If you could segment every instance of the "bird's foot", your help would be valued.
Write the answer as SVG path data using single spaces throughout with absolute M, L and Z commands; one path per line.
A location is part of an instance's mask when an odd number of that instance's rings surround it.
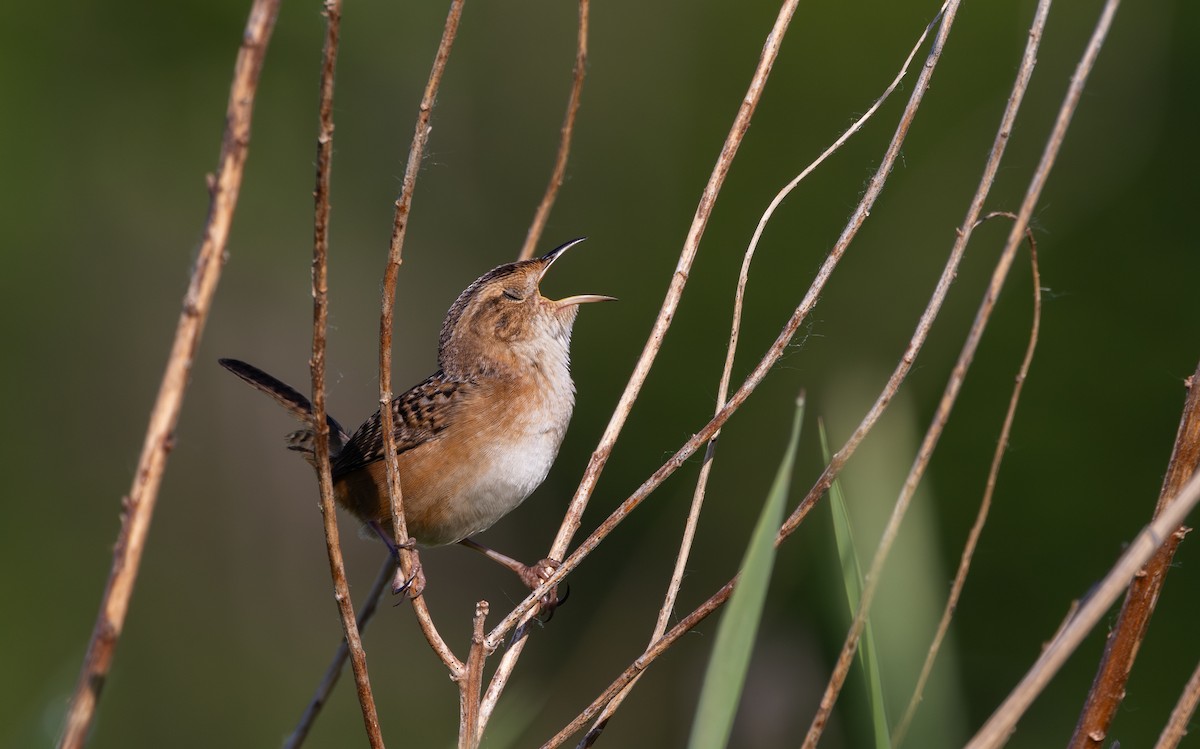
M 414 553 L 410 574 L 406 576 L 402 568 L 398 566 L 393 580 L 392 589 L 393 594 L 400 597 L 395 605 L 399 605 L 410 599 L 414 599 L 422 595 L 426 584 L 422 565 Z
M 523 583 L 531 590 L 536 590 L 551 577 L 554 572 L 562 566 L 558 560 L 546 558 L 532 565 L 523 565 L 522 569 L 516 570 Z M 559 598 L 557 591 L 557 586 L 551 588 L 540 598 L 538 620 L 543 623 L 549 622 L 557 608 L 566 602 L 569 596 L 569 586 L 564 585 L 564 594 Z

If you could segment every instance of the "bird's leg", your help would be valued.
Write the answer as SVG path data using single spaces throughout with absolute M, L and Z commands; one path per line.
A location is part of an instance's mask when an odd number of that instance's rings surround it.
M 373 529 L 388 549 L 390 554 L 397 564 L 396 572 L 392 587 L 393 594 L 402 596 L 401 603 L 405 599 L 418 597 L 422 594 L 426 583 L 421 564 L 415 550 L 416 545 L 414 540 L 410 539 L 403 545 L 396 544 L 391 534 L 387 533 L 377 521 L 371 521 L 368 525 Z M 406 578 L 400 566 L 400 557 L 399 552 L 401 548 L 412 551 L 412 566 L 411 575 Z
M 527 565 L 481 544 L 470 538 L 465 538 L 458 543 L 480 553 L 499 564 L 513 571 L 530 590 L 537 590 L 561 565 L 560 561 L 550 558 L 545 558 L 533 565 Z M 550 589 L 541 600 L 540 604 L 543 617 L 542 621 L 549 621 L 555 609 L 566 601 L 569 594 L 569 586 L 561 599 L 557 595 L 557 587 Z

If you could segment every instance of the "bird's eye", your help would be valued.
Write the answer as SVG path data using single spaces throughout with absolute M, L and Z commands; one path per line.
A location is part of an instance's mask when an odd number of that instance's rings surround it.
M 503 289 L 503 296 L 510 300 L 517 301 L 522 301 L 523 297 L 518 293 L 514 290 L 510 289 Z

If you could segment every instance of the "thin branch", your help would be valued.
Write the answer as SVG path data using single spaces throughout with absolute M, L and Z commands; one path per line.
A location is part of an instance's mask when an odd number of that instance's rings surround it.
M 622 396 L 598 445 L 590 459 L 548 555 L 552 559 L 562 559 L 579 527 L 590 496 L 655 359 L 673 319 L 713 206 L 751 121 L 799 0 L 784 0 L 771 30 L 767 35 L 755 72 L 699 202 L 664 301 L 646 344 Z M 481 710 L 481 721 L 486 724 L 527 640 L 514 637 L 485 694 Z M 527 624 L 539 599 L 531 595 L 488 636 L 489 647 L 496 647 L 500 637 L 523 621 Z M 558 569 L 556 585 L 573 566 Z M 539 597 L 550 589 L 543 584 Z
M 324 534 L 334 592 L 349 653 L 359 702 L 368 739 L 372 747 L 381 749 L 384 745 L 369 679 L 366 658 L 357 624 L 341 551 L 331 473 L 331 461 L 325 399 L 325 362 L 328 307 L 328 275 L 327 268 L 330 177 L 333 145 L 332 105 L 341 13 L 341 0 L 326 0 L 324 10 L 327 20 L 327 34 L 324 46 L 320 91 L 319 126 L 315 198 L 313 264 L 312 269 L 313 317 L 313 340 L 310 364 L 312 383 L 312 428 L 314 436 L 314 456 L 318 477 Z
M 1032 24 L 1025 54 L 977 188 L 938 282 L 906 350 L 871 408 L 846 442 L 832 457 L 828 465 L 781 529 L 781 538 L 791 535 L 827 490 L 888 407 L 912 367 L 928 336 L 955 279 L 966 247 L 979 220 L 983 207 L 994 181 L 1033 69 L 1044 23 L 1043 0 Z
M 1016 230 L 1027 225 L 1037 198 L 1040 194 L 1059 150 L 1089 74 L 1097 58 L 1118 5 L 1118 0 L 1109 0 L 1106 4 L 1086 50 L 1077 68 L 1040 162 L 1020 211 L 1018 221 L 1009 237 L 1009 246 L 1014 245 L 1017 240 L 1014 236 Z M 1020 704 L 1024 698 L 1030 700 L 1040 687 L 1030 683 L 1031 690 L 1014 700 L 1012 696 L 1006 704 L 1012 712 L 993 717 L 973 742 L 978 746 L 987 746 L 1008 735 L 1015 723 L 1017 717 L 1029 703 Z M 1048 682 L 1051 669 L 1047 668 L 1045 678 Z
M 1073 749 L 1082 749 L 1101 745 L 1125 693 L 1125 685 L 1162 589 L 1175 552 L 1184 534 L 1173 534 L 1132 582 L 1114 628 L 1108 637 L 1102 659 L 1083 711 L 1069 746 Z M 1183 483 L 1200 469 L 1200 366 L 1189 380 L 1190 385 L 1180 425 L 1154 514 L 1156 518 L 1173 500 Z
M 1039 165 L 1033 176 L 999 263 L 994 272 L 989 289 L 938 409 L 938 413 L 928 432 L 883 534 L 869 573 L 859 607 L 827 689 L 804 744 L 807 748 L 815 745 L 847 673 L 873 597 L 878 585 L 879 576 L 902 519 L 955 399 L 985 323 L 1023 235 L 1027 228 L 1030 217 L 1055 161 L 1088 74 L 1094 63 L 1117 3 L 1110 1 L 1103 14 L 1087 51 L 1077 70 Z M 1017 712 L 1008 714 L 994 725 L 1008 725 L 1001 735 L 1005 737 L 1012 724 L 1003 721 L 1014 720 L 1025 707 L 1019 707 Z
M 542 201 L 539 205 L 518 258 L 523 261 L 532 258 L 564 179 L 577 111 L 580 105 L 582 87 L 586 73 L 589 7 L 589 0 L 579 0 L 579 17 L 576 54 L 573 72 L 573 81 L 566 112 L 561 130 L 561 139 L 552 174 Z
M 615 680 L 582 712 L 569 724 L 543 745 L 541 749 L 555 749 L 599 714 L 603 707 L 614 699 L 619 693 L 625 689 L 654 661 L 666 651 L 685 634 L 695 627 L 729 599 L 739 578 L 735 577 L 704 603 L 674 626 L 661 638 L 655 642 Z
M 1102 618 L 1132 580 L 1163 544 L 1169 542 L 1172 536 L 1184 533 L 1180 526 L 1200 501 L 1200 473 L 1196 473 L 1181 489 L 1174 501 L 1149 525 L 1136 536 L 1104 579 L 1094 588 L 1073 619 L 1045 648 L 1025 676 L 967 745 L 965 749 L 986 749 L 1002 746 L 1015 728 L 1016 723 L 1069 657 Z
M 884 91 L 864 113 L 832 144 L 776 194 L 761 217 L 745 252 L 736 287 L 730 335 L 724 366 L 718 388 L 717 403 L 724 404 L 727 398 L 740 330 L 745 291 L 750 266 L 766 226 L 783 200 L 811 173 L 855 134 L 892 94 L 906 75 L 910 65 L 944 11 L 944 5 L 936 17 L 925 27 L 897 74 Z M 704 499 L 707 482 L 711 469 L 719 434 L 718 430 L 708 443 L 689 511 L 671 579 L 650 639 L 651 644 L 662 637 L 665 632 L 681 586 Z M 579 745 L 580 749 L 593 745 L 616 710 L 629 694 L 638 679 L 636 678 L 605 707 Z
M 544 749 L 558 746 L 599 714 L 603 707 L 616 697 L 621 691 L 628 688 L 648 666 L 685 632 L 693 627 L 728 600 L 737 581 L 736 576 L 684 619 L 646 651 L 587 708 L 569 724 L 544 745 Z M 780 544 L 788 536 L 782 533 L 776 540 L 776 545 Z
M 891 747 L 898 747 L 902 744 L 924 694 L 925 687 L 959 602 L 978 542 L 987 519 L 992 501 L 1000 467 L 1007 449 L 1016 411 L 1037 345 L 1041 318 L 1041 286 L 1036 243 L 1030 230 L 1026 235 L 1030 246 L 1033 293 L 1033 312 L 1028 344 L 1017 375 L 985 484 L 985 488 L 976 517 L 961 555 L 959 565 L 943 612 L 904 715 L 892 734 Z M 991 213 L 982 220 L 1000 216 L 1016 219 L 1016 215 L 1009 213 Z
M 1106 10 L 1089 51 L 1076 74 L 1040 162 L 1033 176 L 985 296 L 930 426 L 884 530 L 865 582 L 859 606 L 836 665 L 802 748 L 815 747 L 846 677 L 878 585 L 881 572 L 897 535 L 900 525 L 952 409 L 991 313 L 1028 225 L 1030 217 L 1056 159 L 1087 75 L 1103 37 L 1101 26 L 1106 30 L 1111 14 Z
M 785 526 L 793 528 L 828 486 L 884 411 L 915 361 L 942 306 L 957 272 L 964 252 L 994 181 L 1013 127 L 1034 69 L 1050 6 L 1049 0 L 1041 0 L 1034 15 L 1022 60 L 979 184 L 957 235 L 951 254 L 909 347 L 876 402 L 847 442 L 838 452 Z M 924 687 L 958 601 L 973 554 L 988 513 L 997 470 L 1022 384 L 1036 343 L 1040 312 L 1040 286 L 1036 258 L 1036 246 L 1029 233 L 1035 281 L 1035 309 L 1030 341 L 993 461 L 984 496 L 964 550 L 953 586 L 932 644 L 906 711 L 892 738 L 893 747 L 902 743 L 924 691 Z
M 1186 685 L 1154 749 L 1175 749 L 1186 734 L 1188 725 L 1200 701 L 1200 664 L 1198 664 Z
M 380 408 L 386 470 L 393 521 L 393 532 L 400 551 L 401 572 L 407 580 L 422 580 L 416 552 L 411 546 L 404 517 L 391 404 L 393 397 L 391 389 L 391 353 L 395 296 L 403 245 L 417 177 L 430 130 L 429 121 L 439 85 L 456 35 L 463 7 L 463 0 L 452 0 L 443 33 L 420 105 L 402 184 L 401 194 L 396 203 L 392 236 L 384 276 L 380 323 Z M 436 629 L 419 589 L 424 583 L 419 582 L 412 598 L 414 611 L 427 642 L 456 679 L 463 673 L 463 664 L 455 656 Z
M 808 291 L 763 357 L 715 417 L 691 438 L 628 498 L 587 538 L 574 551 L 537 591 L 533 592 L 494 628 L 489 636 L 489 642 L 494 643 L 532 611 L 541 596 L 570 572 L 634 509 L 655 489 L 708 441 L 741 406 L 783 354 L 800 326 L 814 307 L 831 275 L 872 209 L 897 159 L 903 142 L 911 126 L 938 62 L 958 4 L 957 0 L 948 1 L 941 26 L 883 158 L 841 235 L 818 271 Z
M 483 678 L 483 667 L 488 654 L 484 641 L 485 627 L 484 623 L 490 607 L 487 601 L 479 601 L 476 605 L 473 627 L 472 642 L 467 661 L 460 691 L 460 716 L 459 745 L 460 749 L 478 749 L 482 736 L 482 728 L 479 722 L 479 709 Z
M 550 557 L 558 559 L 563 556 L 580 525 L 582 516 L 595 485 L 658 353 L 675 314 L 715 202 L 757 107 L 791 19 L 799 0 L 784 0 L 776 20 L 764 43 L 757 67 L 701 197 L 660 311 L 641 355 L 604 433 L 586 468 L 580 485 L 573 497 L 562 526 L 551 548 Z
M 262 65 L 278 12 L 279 0 L 255 0 L 242 36 L 227 107 L 226 124 L 216 177 L 210 179 L 211 201 L 200 249 L 184 299 L 171 350 L 150 419 L 129 495 L 122 500 L 122 522 L 113 553 L 113 562 L 81 671 L 67 713 L 59 746 L 68 749 L 82 746 L 85 741 L 123 629 L 141 561 L 150 524 L 198 344 L 223 267 L 227 241 L 248 154 L 253 107 Z
M 926 309 L 916 335 L 880 397 L 847 443 L 837 454 L 797 511 L 800 518 L 808 511 L 804 507 L 811 507 L 827 476 L 829 482 L 854 451 L 886 407 L 915 360 L 916 352 L 922 348 L 934 318 L 940 310 L 951 283 L 956 275 L 965 248 L 992 185 L 1034 68 L 1050 5 L 1049 0 L 1040 1 L 1031 26 L 1023 59 L 978 187 L 934 295 Z M 977 542 L 987 518 L 996 476 L 1021 389 L 1035 348 L 1040 317 L 1040 288 L 1036 258 L 1036 245 L 1029 233 L 1034 277 L 1035 309 L 1030 341 L 1012 397 L 976 520 L 970 532 L 947 603 L 908 706 L 892 737 L 892 745 L 898 747 L 902 742 L 924 692 L 924 688 L 958 602 Z
M 879 167 L 842 233 L 819 270 L 809 290 L 762 359 L 716 416 L 686 443 L 609 516 L 563 563 L 544 585 L 547 589 L 555 584 L 581 561 L 634 509 L 655 489 L 715 434 L 758 386 L 786 349 L 799 327 L 811 311 L 841 258 L 871 211 L 896 160 L 935 70 L 958 4 L 952 0 L 946 4 L 940 30 Z M 550 744 L 556 744 L 594 718 L 598 710 L 685 631 L 728 600 L 737 577 L 683 620 L 664 637 L 668 642 L 647 652 L 615 683 Z M 499 638 L 519 620 L 527 615 L 543 592 L 536 590 L 493 630 L 488 638 Z M 777 544 L 784 538 L 781 531 Z
M 512 636 L 489 683 L 481 701 L 480 709 L 481 733 L 489 720 L 516 666 L 530 630 L 533 614 L 531 613 L 516 625 Z M 501 639 L 490 636 L 484 641 L 489 651 L 494 651 Z
M 284 749 L 298 749 L 303 743 L 337 683 L 349 654 L 349 649 L 343 637 L 325 674 L 304 711 L 299 722 L 284 744 Z M 358 613 L 357 624 L 360 633 L 365 631 L 367 625 L 377 609 L 379 599 L 385 586 L 391 579 L 395 567 L 394 558 L 387 556 Z

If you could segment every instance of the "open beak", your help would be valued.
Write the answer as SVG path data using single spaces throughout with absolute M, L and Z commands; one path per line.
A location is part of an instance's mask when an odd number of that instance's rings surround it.
M 594 302 L 613 301 L 618 300 L 614 297 L 603 295 L 584 294 L 572 296 L 559 300 L 553 302 L 556 307 L 563 308 L 568 306 Z
M 611 301 L 618 301 L 615 297 L 591 294 L 584 294 L 553 301 L 554 306 L 560 309 L 574 305 L 594 302 Z M 571 240 L 559 246 L 540 258 L 544 264 L 541 274 L 542 278 L 557 258 L 570 248 L 584 241 L 587 237 L 580 237 Z
M 588 237 L 578 237 L 562 244 L 540 258 L 545 263 L 542 272 L 543 277 L 548 269 L 558 257 L 572 247 L 585 241 Z

